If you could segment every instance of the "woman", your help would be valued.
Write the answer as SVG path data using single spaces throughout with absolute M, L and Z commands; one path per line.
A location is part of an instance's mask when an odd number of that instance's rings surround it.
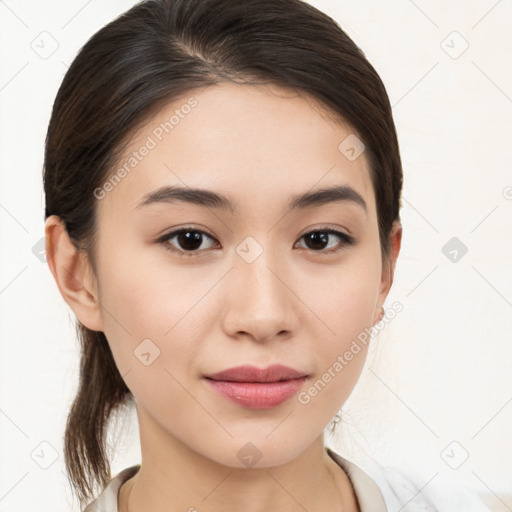
M 397 138 L 387 93 L 376 71 L 353 42 L 332 19 L 300 0 L 152 0 L 140 3 L 96 33 L 81 50 L 67 72 L 56 98 L 47 134 L 44 173 L 47 260 L 61 294 L 74 311 L 82 347 L 80 383 L 65 431 L 65 458 L 70 481 L 86 512 L 277 510 L 388 511 L 411 500 L 411 510 L 436 510 L 425 497 L 375 481 L 357 466 L 324 446 L 323 431 L 353 391 L 365 362 L 369 342 L 361 335 L 382 319 L 401 243 L 400 202 L 402 171 Z M 108 420 L 117 409 L 134 403 L 139 423 L 142 462 L 111 478 L 105 440 Z

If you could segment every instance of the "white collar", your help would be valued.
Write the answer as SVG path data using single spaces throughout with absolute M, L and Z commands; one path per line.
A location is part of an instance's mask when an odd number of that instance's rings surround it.
M 343 457 L 330 449 L 326 447 L 327 454 L 340 466 L 344 469 L 351 483 L 359 505 L 361 512 L 387 512 L 386 504 L 383 495 L 374 480 L 354 463 Z

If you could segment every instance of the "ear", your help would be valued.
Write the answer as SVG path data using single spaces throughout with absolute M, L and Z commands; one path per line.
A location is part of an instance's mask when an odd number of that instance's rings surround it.
M 390 235 L 390 243 L 391 251 L 389 257 L 383 266 L 379 293 L 374 320 L 374 324 L 382 320 L 383 314 L 381 307 L 384 303 L 393 283 L 396 264 L 396 262 L 401 248 L 402 228 L 400 221 L 395 221 L 393 224 Z
M 46 259 L 61 294 L 64 299 L 74 312 L 78 320 L 86 327 L 95 331 L 103 331 L 103 321 L 101 315 L 101 307 L 97 297 L 97 290 L 92 269 L 85 253 L 78 251 L 71 241 L 63 222 L 58 216 L 52 215 L 47 218 L 45 225 L 46 246 L 45 244 Z

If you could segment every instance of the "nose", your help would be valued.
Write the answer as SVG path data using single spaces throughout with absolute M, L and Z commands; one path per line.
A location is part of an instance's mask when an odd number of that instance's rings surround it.
M 246 337 L 259 342 L 267 342 L 277 339 L 281 340 L 289 338 L 297 329 L 298 317 L 296 309 L 299 302 L 293 293 L 293 284 L 289 282 L 292 274 L 283 270 L 287 263 L 274 256 L 264 250 L 254 261 L 250 262 L 235 254 L 234 267 L 228 276 L 229 282 L 225 289 L 224 311 L 222 317 L 223 329 L 230 337 L 241 338 Z

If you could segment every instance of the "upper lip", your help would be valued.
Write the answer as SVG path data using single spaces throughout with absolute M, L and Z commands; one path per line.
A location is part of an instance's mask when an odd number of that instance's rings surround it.
M 308 376 L 304 372 L 282 365 L 276 364 L 263 369 L 250 365 L 244 365 L 230 368 L 214 374 L 204 376 L 213 380 L 239 382 L 274 382 L 299 378 Z

